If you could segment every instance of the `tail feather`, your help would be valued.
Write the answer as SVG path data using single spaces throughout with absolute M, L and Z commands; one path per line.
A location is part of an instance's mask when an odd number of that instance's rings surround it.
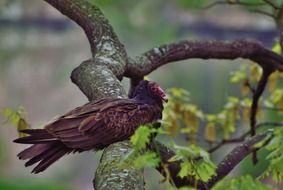
M 31 136 L 22 137 L 15 140 L 14 141 L 14 142 L 24 144 L 40 144 L 45 143 L 56 140 L 56 139 L 53 135 L 49 134 L 46 130 L 42 129 L 28 129 L 26 130 L 21 130 L 21 132 L 25 133 L 30 135 Z
M 19 138 L 13 141 L 17 143 L 28 144 L 33 144 L 33 145 L 19 153 L 18 155 L 19 159 L 25 160 L 29 160 L 25 163 L 26 168 L 27 167 L 37 163 L 39 164 L 32 170 L 32 173 L 38 173 L 43 171 L 56 161 L 66 154 L 77 150 L 75 150 L 67 147 L 67 146 L 50 134 L 44 129 L 37 129 L 33 130 L 31 129 L 27 129 L 29 130 L 25 130 L 21 131 L 23 132 L 30 135 L 30 136 Z
M 49 144 L 35 144 L 37 145 L 32 145 L 32 146 L 26 149 L 25 149 L 18 154 L 19 159 L 24 160 L 34 157 L 42 153 L 43 152 L 45 152 L 50 147 Z
M 48 134 L 50 134 L 44 129 L 23 129 L 25 130 L 21 130 L 19 131 L 26 134 L 35 135 L 33 134 L 38 135 L 45 134 L 43 135 Z
M 72 153 L 72 150 L 64 149 L 60 149 L 58 150 L 49 156 L 45 158 L 43 158 L 41 162 L 32 170 L 32 173 L 38 173 L 43 171 L 56 161 L 66 154 L 70 153 L 71 151 Z
M 61 147 L 62 146 L 58 146 L 51 144 L 47 144 L 48 146 L 48 148 L 35 155 L 32 157 L 30 157 L 30 160 L 25 163 L 26 168 L 27 167 L 32 165 L 50 156 L 60 149 Z M 53 147 L 52 149 L 50 148 Z

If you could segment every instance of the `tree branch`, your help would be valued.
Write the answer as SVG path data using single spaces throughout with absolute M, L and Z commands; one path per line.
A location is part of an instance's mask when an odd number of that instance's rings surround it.
M 142 77 L 150 73 L 159 67 L 168 63 L 192 58 L 209 59 L 231 59 L 231 60 L 239 58 L 249 59 L 255 62 L 265 69 L 283 71 L 283 57 L 263 47 L 260 43 L 256 41 L 246 40 L 238 40 L 230 42 L 210 41 L 183 41 L 175 43 L 163 45 L 152 49 L 148 51 L 143 54 L 132 59 L 128 59 L 124 76 L 132 78 Z
M 263 1 L 274 9 L 277 10 L 275 9 L 280 9 L 280 7 L 278 7 L 275 3 L 270 0 L 263 0 Z
M 273 18 L 275 18 L 275 15 L 266 11 L 261 10 L 257 9 L 252 9 L 254 10 L 250 10 L 250 12 L 259 14 L 267 16 Z
M 265 143 L 260 147 L 253 147 L 258 143 L 268 137 L 271 133 L 269 130 L 265 132 L 260 134 L 252 137 L 232 150 L 231 152 L 227 154 L 224 158 L 217 166 L 216 175 L 211 178 L 208 182 L 199 181 L 195 181 L 195 179 L 191 177 L 189 178 L 181 178 L 178 176 L 181 166 L 180 167 L 181 162 L 179 161 L 171 162 L 167 161 L 174 156 L 175 152 L 171 150 L 159 142 L 155 142 L 156 146 L 151 145 L 151 149 L 155 151 L 159 151 L 159 155 L 161 155 L 161 159 L 162 164 L 166 165 L 170 173 L 170 176 L 176 187 L 189 186 L 193 186 L 197 185 L 198 189 L 202 189 L 207 190 L 205 189 L 210 188 L 219 181 L 229 173 L 247 156 L 254 151 L 258 150 L 267 144 L 271 138 L 267 139 Z M 157 169 L 162 175 L 166 176 L 166 171 L 165 173 L 164 168 L 161 164 Z
M 265 132 L 258 135 L 252 137 L 242 144 L 233 149 L 231 152 L 226 155 L 222 161 L 218 164 L 215 176 L 207 182 L 207 187 L 211 187 L 217 182 L 222 179 L 229 173 L 233 170 L 235 166 L 236 166 L 247 156 L 254 151 L 258 151 L 258 150 L 266 145 L 271 139 L 271 137 L 270 136 L 268 140 L 267 137 L 272 133 L 269 131 L 265 131 Z M 260 142 L 266 138 L 266 140 L 264 144 L 260 147 L 253 147 Z M 200 184 L 201 186 L 202 187 L 202 184 Z M 203 189 L 205 189 L 204 188 L 200 188 Z
M 211 153 L 217 150 L 223 146 L 223 145 L 227 144 L 243 142 L 246 138 L 249 134 L 250 136 L 251 130 L 250 130 L 246 132 L 240 136 L 235 138 L 229 139 L 224 139 L 220 142 L 218 143 L 213 147 L 208 150 L 207 151 L 207 152 Z M 261 123 L 260 123 L 256 125 L 256 129 L 257 129 L 264 126 L 269 126 L 267 125 L 275 127 L 283 126 L 283 122 L 263 122 Z
M 242 2 L 238 0 L 236 1 L 231 1 L 225 0 L 223 1 L 217 1 L 207 5 L 207 6 L 204 7 L 204 9 L 209 9 L 216 6 L 221 5 L 232 5 L 247 6 L 247 7 L 250 6 L 264 6 L 267 4 L 263 3 L 256 3 Z
M 108 67 L 118 79 L 122 79 L 125 67 L 127 56 L 124 46 L 119 40 L 117 36 L 114 32 L 112 27 L 101 11 L 97 7 L 90 3 L 86 0 L 44 0 L 55 8 L 62 13 L 82 27 L 89 41 L 93 58 L 97 58 L 94 60 L 96 64 L 100 64 L 102 62 L 103 65 L 107 65 Z
M 250 117 L 250 123 L 251 131 L 250 131 L 251 136 L 254 136 L 256 133 L 256 116 L 258 108 L 258 103 L 259 99 L 261 96 L 267 84 L 269 76 L 270 76 L 273 71 L 274 70 L 264 69 L 263 72 L 257 87 L 253 95 L 251 108 Z M 256 164 L 257 162 L 256 152 L 254 150 L 253 155 L 253 163 Z

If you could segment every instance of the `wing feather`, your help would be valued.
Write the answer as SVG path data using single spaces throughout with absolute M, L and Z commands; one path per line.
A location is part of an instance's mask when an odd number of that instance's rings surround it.
M 126 139 L 133 134 L 135 130 L 139 125 L 149 123 L 157 119 L 161 118 L 162 109 L 157 106 L 145 104 L 143 102 L 130 99 L 102 99 L 98 101 L 88 103 L 69 112 L 45 127 L 47 131 L 70 148 L 87 150 L 92 149 L 100 149 L 112 143 Z

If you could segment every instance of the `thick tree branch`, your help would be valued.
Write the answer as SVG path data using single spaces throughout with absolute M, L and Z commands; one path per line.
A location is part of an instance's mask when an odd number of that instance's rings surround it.
M 95 6 L 91 4 L 86 0 L 44 0 L 72 20 L 82 27 L 88 39 L 90 44 L 93 57 L 96 64 L 100 64 L 101 63 L 109 68 L 117 78 L 122 79 L 125 67 L 127 57 L 125 49 L 122 43 L 118 39 L 117 35 L 114 33 L 113 29 L 101 11 Z
M 107 97 L 127 97 L 126 93 L 123 87 L 120 82 L 113 73 L 107 66 L 101 64 L 99 65 L 95 64 L 95 62 L 91 60 L 88 60 L 83 62 L 80 66 L 73 70 L 71 77 L 72 81 L 81 89 L 84 94 L 88 97 L 89 101 Z
M 238 40 L 230 42 L 210 41 L 199 41 L 195 42 L 191 41 L 183 41 L 176 43 L 169 44 L 154 48 L 146 52 L 140 56 L 138 56 L 133 59 L 129 59 L 126 67 L 125 76 L 133 78 L 141 77 L 150 73 L 156 69 L 161 66 L 172 62 L 177 61 L 193 58 L 208 59 L 227 59 L 234 60 L 232 59 L 242 58 L 249 59 L 255 62 L 260 65 L 263 69 L 267 68 L 270 70 L 276 70 L 283 71 L 283 57 L 263 47 L 260 43 L 256 41 L 246 40 Z

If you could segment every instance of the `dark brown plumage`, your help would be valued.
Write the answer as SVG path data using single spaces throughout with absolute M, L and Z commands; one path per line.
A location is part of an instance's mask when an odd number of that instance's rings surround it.
M 44 171 L 48 167 L 57 160 L 66 154 L 85 151 L 93 149 L 98 150 L 118 141 L 124 140 L 131 136 L 139 125 L 149 123 L 162 117 L 163 101 L 167 99 L 164 92 L 156 83 L 142 80 L 133 93 L 133 97 L 129 99 L 113 98 L 102 99 L 97 101 L 93 101 L 75 109 L 60 117 L 45 126 L 44 129 L 30 129 L 21 131 L 29 135 L 29 136 L 16 139 L 14 142 L 25 144 L 33 144 L 32 146 L 24 150 L 18 154 L 19 159 L 28 160 L 24 166 L 29 166 L 39 162 L 32 172 L 37 173 Z

